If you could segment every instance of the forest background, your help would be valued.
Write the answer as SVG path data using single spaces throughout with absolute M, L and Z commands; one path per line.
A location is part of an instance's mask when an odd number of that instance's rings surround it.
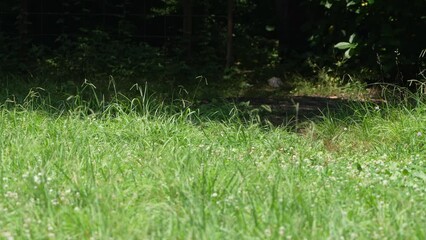
M 14 1 L 9 0 L 0 2 L 0 69 L 3 85 L 11 75 L 26 75 L 29 83 L 49 81 L 66 85 L 79 85 L 87 79 L 99 86 L 107 86 L 112 77 L 124 90 L 136 83 L 149 82 L 153 88 L 166 93 L 179 86 L 192 90 L 199 85 L 201 77 L 209 84 L 196 93 L 203 97 L 222 97 L 250 94 L 250 89 L 259 89 L 271 77 L 275 76 L 283 79 L 287 90 L 295 89 L 301 81 L 319 85 L 336 84 L 343 85 L 355 80 L 364 84 L 381 82 L 407 86 L 412 79 L 420 79 L 425 64 L 424 57 L 426 20 L 424 0 L 409 1 L 339 0 L 320 1 L 316 0 L 239 0 L 217 1 L 168 0 L 154 1 L 111 0 L 70 0 L 64 1 L 42 0 L 28 0 Z

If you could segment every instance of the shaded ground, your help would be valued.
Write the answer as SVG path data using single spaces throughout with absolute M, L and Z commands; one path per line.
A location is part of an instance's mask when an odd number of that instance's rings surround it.
M 262 116 L 273 124 L 278 125 L 295 123 L 313 119 L 320 117 L 325 113 L 335 114 L 340 112 L 350 114 L 353 110 L 353 106 L 358 104 L 365 103 L 380 104 L 384 102 L 380 100 L 371 100 L 367 101 L 361 100 L 351 100 L 342 98 L 334 97 L 304 96 L 288 96 L 290 97 L 276 98 L 249 98 L 245 97 L 232 99 L 235 103 L 248 102 L 252 108 L 266 109 L 270 108 L 271 111 L 261 111 L 263 112 Z

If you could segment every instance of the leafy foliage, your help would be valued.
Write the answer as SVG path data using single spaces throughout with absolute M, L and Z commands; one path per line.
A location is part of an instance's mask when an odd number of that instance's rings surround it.
M 42 14 L 44 10 L 32 5 L 28 6 L 28 24 L 17 27 L 16 19 L 9 16 L 20 15 L 23 7 L 9 0 L 1 3 L 4 9 L 13 9 L 0 19 L 0 55 L 5 61 L 0 67 L 1 72 L 22 72 L 41 73 L 61 79 L 70 78 L 82 79 L 96 75 L 110 75 L 130 79 L 140 78 L 153 79 L 158 82 L 174 82 L 187 85 L 196 84 L 195 76 L 206 76 L 211 82 L 228 81 L 244 82 L 255 84 L 274 75 L 283 75 L 291 72 L 315 75 L 310 66 L 312 61 L 321 68 L 333 69 L 340 75 L 366 69 L 375 74 L 370 77 L 377 81 L 404 83 L 411 78 L 417 78 L 424 65 L 424 57 L 419 59 L 419 53 L 424 49 L 425 35 L 421 30 L 426 24 L 426 17 L 423 11 L 425 4 L 423 0 L 415 0 L 407 4 L 401 1 L 345 0 L 308 0 L 290 2 L 288 12 L 298 13 L 279 18 L 286 12 L 277 9 L 277 2 L 288 2 L 284 0 L 237 0 L 234 15 L 234 53 L 235 65 L 225 70 L 227 1 L 192 1 L 192 30 L 190 38 L 191 52 L 187 52 L 188 39 L 182 37 L 182 22 L 183 14 L 182 3 L 176 0 L 148 1 L 104 1 L 90 4 L 83 1 L 64 1 L 49 5 L 49 9 L 60 14 L 47 17 Z M 280 36 L 281 25 L 293 30 L 283 40 Z M 288 56 L 282 56 L 281 44 L 287 44 Z M 32 12 L 41 11 L 41 18 L 37 18 Z M 292 27 L 294 22 L 298 27 Z
M 418 56 L 426 40 L 426 34 L 417 30 L 426 27 L 426 17 L 423 10 L 425 6 L 425 2 L 421 0 L 415 1 L 411 1 L 409 5 L 400 1 L 348 0 L 344 1 L 340 0 L 321 1 L 321 4 L 324 8 L 324 15 L 329 17 L 320 21 L 321 31 L 328 29 L 329 33 L 328 36 L 335 39 L 344 38 L 350 39 L 347 43 L 340 42 L 336 47 L 346 50 L 343 58 L 347 59 L 351 57 L 355 57 L 354 61 L 359 64 L 374 66 L 378 60 L 382 72 L 386 78 L 395 77 L 399 81 L 408 79 L 401 76 L 395 76 L 402 71 L 408 75 L 414 76 L 418 71 L 419 63 Z

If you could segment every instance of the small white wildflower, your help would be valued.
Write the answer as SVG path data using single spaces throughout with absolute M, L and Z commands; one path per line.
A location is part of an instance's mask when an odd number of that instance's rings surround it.
M 272 234 L 270 229 L 268 227 L 266 230 L 265 228 L 264 234 L 265 232 L 265 236 L 270 237 L 271 237 Z
M 4 238 L 4 239 L 9 240 L 14 240 L 14 238 L 12 234 L 13 233 L 7 232 L 3 232 L 2 235 Z
M 422 132 L 417 132 L 417 136 L 420 137 L 422 136 Z
M 285 229 L 282 225 L 279 229 L 279 234 L 280 236 L 284 236 L 285 234 Z
M 234 200 L 234 196 L 233 195 L 229 195 L 231 196 L 228 196 L 227 200 L 229 201 L 233 201 Z
M 51 232 L 52 231 L 54 230 L 53 226 L 49 224 L 48 223 L 47 230 Z
M 210 196 L 213 198 L 217 197 L 219 195 L 216 193 L 214 193 Z
M 375 110 L 380 110 L 380 107 L 379 106 L 375 106 Z
M 40 184 L 41 183 L 41 179 L 39 175 L 35 175 L 33 178 L 33 180 L 36 184 Z
M 51 202 L 53 206 L 55 206 L 59 205 L 59 201 L 56 199 L 52 199 Z
M 18 193 L 9 191 L 8 190 L 5 194 L 5 197 L 13 200 L 17 200 L 18 198 Z

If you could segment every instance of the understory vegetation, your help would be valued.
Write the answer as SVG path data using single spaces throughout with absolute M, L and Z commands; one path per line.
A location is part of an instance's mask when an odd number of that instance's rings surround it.
M 202 110 L 181 99 L 166 104 L 139 86 L 132 88 L 140 95 L 133 98 L 116 92 L 106 100 L 98 95 L 93 85 L 87 83 L 75 95 L 55 96 L 40 88 L 35 88 L 22 100 L 9 96 L 0 107 L 0 194 L 0 235 L 7 239 L 271 239 L 426 239 L 426 204 L 425 200 L 426 186 L 426 103 L 422 94 L 411 96 L 407 102 L 394 105 L 389 102 L 380 104 L 362 103 L 352 105 L 350 115 L 342 111 L 334 115 L 324 115 L 320 120 L 307 122 L 301 130 L 296 132 L 285 126 L 276 127 L 265 123 L 237 106 L 230 104 L 211 110 Z

